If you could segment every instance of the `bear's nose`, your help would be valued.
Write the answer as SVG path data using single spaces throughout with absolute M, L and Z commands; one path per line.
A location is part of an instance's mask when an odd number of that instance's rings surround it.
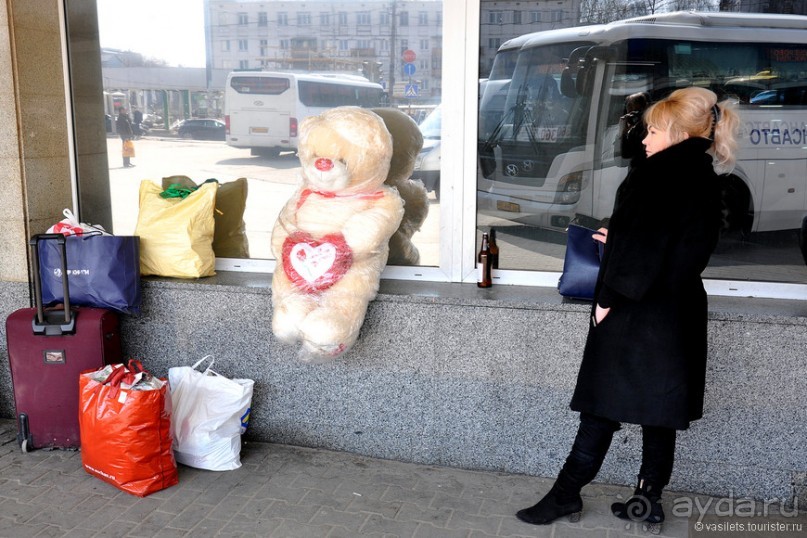
M 320 158 L 315 161 L 315 168 L 320 171 L 325 172 L 331 170 L 334 166 L 332 160 L 325 158 Z

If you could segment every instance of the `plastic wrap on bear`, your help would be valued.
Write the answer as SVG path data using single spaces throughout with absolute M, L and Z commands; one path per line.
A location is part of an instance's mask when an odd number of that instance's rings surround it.
M 423 136 L 416 122 L 404 112 L 393 108 L 373 109 L 384 121 L 393 138 L 393 152 L 389 171 L 385 184 L 396 188 L 404 203 L 404 215 L 398 228 L 389 241 L 390 250 L 388 264 L 393 265 L 418 265 L 420 261 L 420 254 L 411 237 L 421 228 L 428 215 L 429 205 L 427 190 L 421 181 L 411 179 L 417 157 L 423 145 Z
M 363 323 L 368 303 L 376 296 L 381 273 L 387 262 L 390 237 L 398 228 L 404 212 L 402 200 L 395 189 L 385 185 L 392 153 L 392 138 L 383 121 L 376 113 L 356 107 L 338 107 L 301 122 L 298 154 L 301 165 L 301 185 L 280 212 L 272 233 L 272 249 L 277 261 L 272 284 L 273 334 L 284 343 L 302 342 L 299 358 L 307 362 L 322 362 L 337 358 L 353 345 Z

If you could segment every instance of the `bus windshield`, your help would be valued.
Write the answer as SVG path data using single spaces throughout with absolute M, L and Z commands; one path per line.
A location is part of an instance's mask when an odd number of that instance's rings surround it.
M 486 136 L 480 145 L 480 156 L 484 176 L 489 178 L 497 173 L 515 183 L 529 181 L 534 185 L 537 178 L 544 178 L 555 157 L 568 151 L 573 147 L 584 143 L 589 104 L 589 98 L 583 95 L 567 96 L 562 93 L 560 85 L 561 75 L 569 55 L 581 43 L 567 43 L 521 50 L 510 83 L 504 89 L 507 95 L 497 103 L 504 108 L 496 116 L 500 118 L 495 128 L 482 130 Z M 491 99 L 483 99 L 483 104 L 489 108 L 498 101 Z M 491 117 L 491 110 L 480 110 L 482 116 Z M 497 148 L 501 149 L 502 159 L 494 159 Z M 486 92 L 492 88 L 488 85 Z
M 494 58 L 489 77 L 489 80 L 497 80 L 510 79 L 514 70 L 516 62 L 518 57 L 519 49 L 511 49 L 513 50 L 502 51 L 498 52 Z

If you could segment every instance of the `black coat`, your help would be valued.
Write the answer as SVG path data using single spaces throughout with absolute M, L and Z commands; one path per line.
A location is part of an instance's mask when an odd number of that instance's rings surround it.
M 128 115 L 124 114 L 119 114 L 116 120 L 116 130 L 121 139 L 124 140 L 130 139 L 134 137 L 132 125 Z
M 611 306 L 611 311 L 599 325 L 590 327 L 571 408 L 620 422 L 684 429 L 702 416 L 707 348 L 707 301 L 700 275 L 705 268 L 718 240 L 721 223 L 720 191 L 711 156 L 705 153 L 712 142 L 702 138 L 690 138 L 636 164 L 618 191 L 599 275 L 594 305 Z

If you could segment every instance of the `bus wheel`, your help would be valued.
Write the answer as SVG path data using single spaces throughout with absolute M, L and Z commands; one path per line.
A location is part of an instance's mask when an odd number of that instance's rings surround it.
M 807 263 L 807 216 L 805 216 L 802 222 L 799 238 L 799 243 L 800 249 L 806 265 Z
M 740 179 L 734 176 L 730 176 L 724 179 L 721 191 L 722 197 L 723 225 L 723 235 L 727 234 L 741 238 L 747 237 L 751 230 L 753 222 L 753 208 L 751 200 L 750 192 L 744 182 Z
M 264 157 L 271 158 L 277 158 L 281 151 L 277 148 L 257 147 L 251 147 L 251 155 Z

